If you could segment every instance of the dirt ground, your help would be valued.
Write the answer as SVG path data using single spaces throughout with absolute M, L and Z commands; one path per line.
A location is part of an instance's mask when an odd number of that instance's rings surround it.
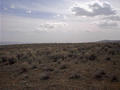
M 65 44 L 35 44 L 13 45 L 6 45 L 0 46 L 0 90 L 120 90 L 120 43 L 77 43 L 75 44 L 71 43 Z

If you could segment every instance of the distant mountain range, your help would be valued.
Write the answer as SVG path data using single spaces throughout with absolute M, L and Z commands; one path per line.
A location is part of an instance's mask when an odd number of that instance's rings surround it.
M 98 41 L 96 42 L 105 43 L 116 43 L 120 42 L 120 40 L 100 40 L 102 41 Z
M 3 41 L 5 42 L 0 42 L 0 45 L 7 45 L 20 44 L 25 44 L 21 42 L 15 42 Z
M 19 42 L 15 42 L 3 41 L 5 42 L 0 42 L 0 45 L 8 45 L 21 44 L 33 44 L 35 43 L 31 43 Z M 118 43 L 119 42 L 120 44 L 120 40 L 102 40 L 100 41 L 96 41 L 96 43 Z M 93 43 L 94 43 L 94 42 L 93 41 Z

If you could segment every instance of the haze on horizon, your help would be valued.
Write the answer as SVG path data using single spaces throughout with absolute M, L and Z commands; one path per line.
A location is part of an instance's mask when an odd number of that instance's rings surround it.
M 57 42 L 61 42 L 65 43 L 70 42 L 74 43 L 75 42 L 89 42 L 103 40 L 116 40 L 120 39 L 120 4 L 119 6 L 120 0 L 0 0 L 0 41 L 2 42 L 6 41 L 13 42 L 27 42 L 36 43 Z

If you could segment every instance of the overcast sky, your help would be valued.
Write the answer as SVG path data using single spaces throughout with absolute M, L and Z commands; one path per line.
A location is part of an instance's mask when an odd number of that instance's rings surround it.
M 0 0 L 0 41 L 19 42 L 45 43 L 46 42 L 86 42 L 111 39 L 109 40 L 120 40 L 120 0 Z

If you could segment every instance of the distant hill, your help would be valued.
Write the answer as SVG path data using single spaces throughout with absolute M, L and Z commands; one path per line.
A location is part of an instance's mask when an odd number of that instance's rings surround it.
M 4 41 L 5 42 L 0 42 L 0 45 L 8 45 L 21 44 L 41 44 L 39 43 L 34 43 L 26 42 L 28 43 L 22 42 L 16 42 Z M 91 43 L 118 43 L 119 42 L 120 44 L 120 40 L 100 40 L 102 41 L 90 42 Z M 83 43 L 84 43 L 84 42 L 83 41 Z
M 20 44 L 25 44 L 21 42 L 15 42 L 3 41 L 5 42 L 0 42 L 0 45 L 7 45 Z
M 120 42 L 120 40 L 100 40 L 102 41 L 98 41 L 96 42 L 105 43 L 116 43 Z

